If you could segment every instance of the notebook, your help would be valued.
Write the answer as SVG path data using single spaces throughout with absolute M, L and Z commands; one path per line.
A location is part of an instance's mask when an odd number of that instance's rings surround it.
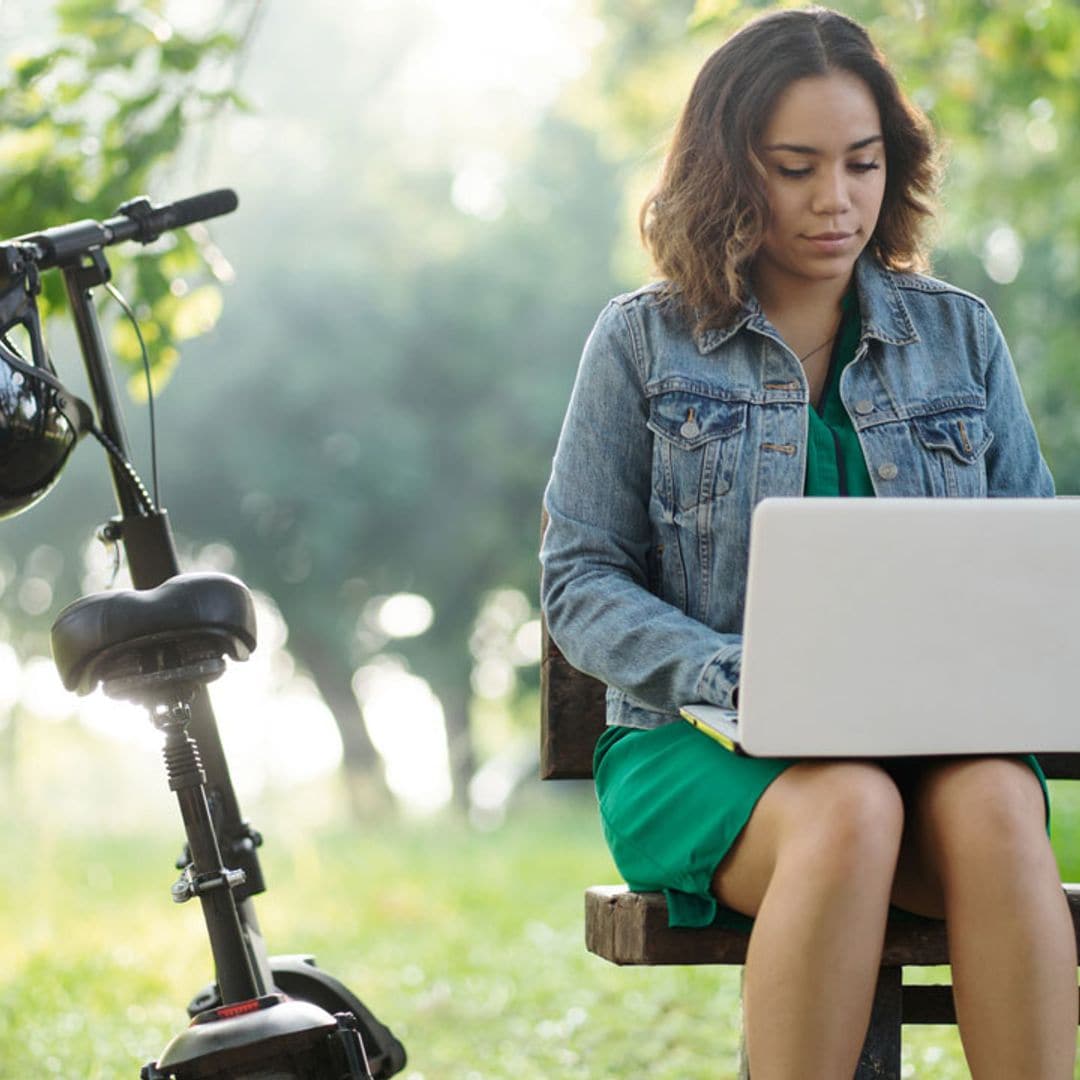
M 699 703 L 687 703 L 681 715 L 732 749 L 755 756 L 868 757 L 950 754 L 1080 751 L 1080 499 L 867 499 L 797 498 L 763 500 L 752 521 L 738 713 Z

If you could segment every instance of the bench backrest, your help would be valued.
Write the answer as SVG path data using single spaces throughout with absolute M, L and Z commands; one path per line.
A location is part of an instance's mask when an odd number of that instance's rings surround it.
M 587 779 L 592 777 L 592 759 L 594 747 L 605 726 L 605 685 L 572 667 L 553 642 L 544 625 L 540 676 L 541 684 L 541 731 L 540 774 L 542 779 Z
M 541 666 L 541 779 L 586 779 L 592 777 L 592 757 L 594 746 L 605 725 L 605 685 L 572 667 L 551 639 L 544 627 Z M 1080 753 L 1052 753 L 1039 755 L 1039 761 L 1049 779 L 1080 779 Z

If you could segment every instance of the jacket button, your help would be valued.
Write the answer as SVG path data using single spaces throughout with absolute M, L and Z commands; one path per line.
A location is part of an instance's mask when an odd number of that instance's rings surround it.
M 879 466 L 877 470 L 879 477 L 884 480 L 891 480 L 896 478 L 899 470 L 896 464 L 891 462 L 886 462 Z
M 855 412 L 860 415 L 868 415 L 874 411 L 874 406 L 872 401 L 863 399 L 855 403 Z

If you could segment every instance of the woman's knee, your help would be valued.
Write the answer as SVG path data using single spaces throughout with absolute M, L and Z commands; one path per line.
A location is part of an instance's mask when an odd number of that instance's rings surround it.
M 811 861 L 825 872 L 832 868 L 843 873 L 856 872 L 860 866 L 872 873 L 879 865 L 890 870 L 895 864 L 904 825 L 904 805 L 900 791 L 888 773 L 872 763 L 853 761 L 800 764 L 799 786 L 792 793 L 781 828 L 778 857 Z
M 718 867 L 713 880 L 713 892 L 723 903 L 747 914 L 755 914 L 778 870 L 790 871 L 802 882 L 822 881 L 825 886 L 847 887 L 868 876 L 891 879 L 903 826 L 903 803 L 895 784 L 884 771 L 871 764 L 855 762 L 822 762 L 794 765 L 770 785 L 731 851 Z
M 1024 760 L 1008 757 L 965 757 L 929 764 L 918 783 L 916 795 L 924 812 L 960 820 L 985 821 L 1007 828 L 1018 822 L 1028 827 L 1034 822 L 1040 826 L 1044 819 L 1044 803 L 1041 786 L 1034 772 Z
M 1040 783 L 1030 766 L 1022 760 L 1005 757 L 973 757 L 947 761 L 928 766 L 914 793 L 913 812 L 922 835 L 940 850 L 986 855 L 994 851 L 1022 851 L 1045 838 L 1045 804 Z

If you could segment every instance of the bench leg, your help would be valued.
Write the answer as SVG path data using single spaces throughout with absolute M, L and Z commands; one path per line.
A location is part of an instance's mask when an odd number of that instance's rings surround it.
M 855 1076 L 855 1080 L 901 1080 L 902 969 L 898 967 L 884 967 L 880 969 L 867 1037 Z
M 901 1080 L 901 1021 L 902 969 L 898 967 L 884 967 L 880 969 L 868 1032 L 854 1080 Z M 738 1080 L 750 1080 L 744 1027 L 740 1044 Z

